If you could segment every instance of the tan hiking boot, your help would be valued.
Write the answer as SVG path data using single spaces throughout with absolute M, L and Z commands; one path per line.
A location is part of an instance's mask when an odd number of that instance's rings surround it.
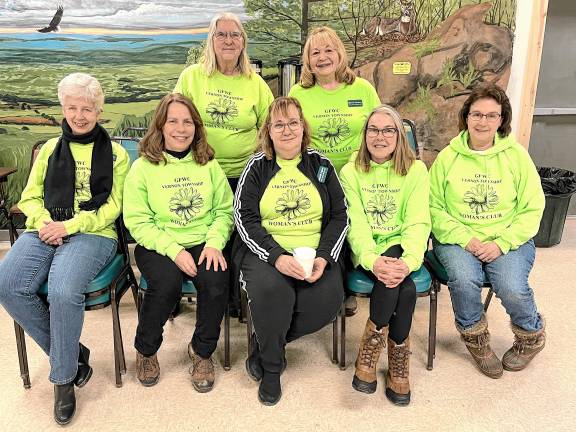
M 376 325 L 368 318 L 360 344 L 357 358 L 355 363 L 356 369 L 353 380 L 352 385 L 355 390 L 366 393 L 374 393 L 377 386 L 377 382 L 376 369 L 380 354 L 386 346 L 386 340 L 388 332 L 388 326 L 383 327 L 379 330 L 376 329 Z
M 204 359 L 194 352 L 192 347 L 192 343 L 189 343 L 188 348 L 188 352 L 193 364 L 190 370 L 192 377 L 192 383 L 195 390 L 201 393 L 205 393 L 211 391 L 213 387 L 215 379 L 215 372 L 212 358 Z
M 512 323 L 512 328 L 515 338 L 512 346 L 504 355 L 502 359 L 503 368 L 509 371 L 519 371 L 525 368 L 536 355 L 544 348 L 546 339 L 545 326 L 545 322 L 542 317 L 542 328 L 534 332 L 528 332 Z
M 156 353 L 148 358 L 137 351 L 136 354 L 136 367 L 137 377 L 141 384 L 145 386 L 153 386 L 158 382 L 160 373 L 160 368 Z
M 490 335 L 488 331 L 488 324 L 485 315 L 483 314 L 480 321 L 471 327 L 465 330 L 458 328 L 462 338 L 468 350 L 482 373 L 491 378 L 500 378 L 503 373 L 502 363 L 491 348 L 489 343 Z
M 408 337 L 402 344 L 396 344 L 392 339 L 388 338 L 388 371 L 386 377 L 386 396 L 393 404 L 404 406 L 410 403 L 409 366 L 410 346 Z

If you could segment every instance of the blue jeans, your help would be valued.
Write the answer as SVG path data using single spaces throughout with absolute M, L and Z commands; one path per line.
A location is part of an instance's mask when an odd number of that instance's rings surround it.
M 84 312 L 84 293 L 88 285 L 115 255 L 117 244 L 115 240 L 96 235 L 78 234 L 71 236 L 68 242 L 58 247 L 47 245 L 39 239 L 37 232 L 25 232 L 18 239 L 0 264 L 0 302 L 15 321 L 19 323 L 30 337 L 32 337 L 50 358 L 51 369 L 49 380 L 56 384 L 66 384 L 73 381 L 77 373 L 79 342 L 83 324 Z M 38 296 L 37 292 L 47 279 L 49 309 Z
M 534 242 L 530 240 L 519 248 L 502 255 L 490 263 L 484 263 L 459 245 L 443 244 L 434 241 L 434 250 L 436 255 L 448 274 L 448 284 L 457 327 L 461 330 L 470 328 L 480 320 L 483 312 L 481 294 L 484 277 L 491 283 L 495 294 L 501 301 L 511 319 L 512 323 L 529 332 L 533 332 L 542 329 L 542 323 L 535 304 L 533 291 L 528 284 L 528 277 L 533 265 L 535 257 L 535 249 Z

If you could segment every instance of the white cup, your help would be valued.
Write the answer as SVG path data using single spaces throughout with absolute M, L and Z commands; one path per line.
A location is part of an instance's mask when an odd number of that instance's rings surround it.
M 294 258 L 300 263 L 303 268 L 305 272 L 305 278 L 310 277 L 312 273 L 313 268 L 314 260 L 316 256 L 316 249 L 309 247 L 298 247 L 293 249 L 293 254 Z

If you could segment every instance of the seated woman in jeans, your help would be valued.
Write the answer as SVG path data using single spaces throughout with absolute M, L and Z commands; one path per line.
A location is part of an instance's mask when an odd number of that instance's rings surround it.
M 534 263 L 535 247 L 532 238 L 537 232 L 544 208 L 544 196 L 537 171 L 528 153 L 511 135 L 511 105 L 504 91 L 494 84 L 475 88 L 464 104 L 459 114 L 459 126 L 461 131 L 438 156 L 431 169 L 430 176 L 431 188 L 430 203 L 435 253 L 448 274 L 448 282 L 457 328 L 481 372 L 492 378 L 502 377 L 503 370 L 518 371 L 524 369 L 545 344 L 544 320 L 537 310 L 533 292 L 528 283 L 528 277 Z M 490 347 L 488 325 L 481 299 L 482 284 L 486 276 L 510 317 L 515 340 L 512 346 L 500 360 Z
M 428 202 L 429 189 L 427 169 L 423 162 L 415 160 L 415 156 L 409 145 L 400 115 L 393 109 L 385 104 L 371 111 L 364 127 L 362 143 L 355 159 L 344 166 L 339 174 L 348 201 L 351 224 L 348 239 L 352 252 L 353 263 L 375 282 L 370 301 L 370 312 L 360 344 L 352 386 L 360 392 L 372 393 L 376 390 L 377 382 L 376 368 L 382 350 L 388 345 L 388 371 L 386 377 L 386 397 L 396 405 L 407 405 L 410 401 L 409 368 L 410 343 L 409 336 L 416 299 L 416 287 L 410 275 L 421 267 L 430 232 L 430 218 Z
M 214 152 L 206 140 L 206 133 L 198 111 L 190 100 L 178 93 L 165 96 L 159 103 L 146 134 L 140 143 L 140 158 L 135 161 L 126 179 L 124 207 L 124 219 L 127 227 L 138 244 L 135 249 L 136 264 L 149 284 L 140 309 L 135 341 L 137 378 L 145 386 L 151 386 L 159 382 L 160 370 L 157 354 L 162 342 L 163 327 L 181 296 L 183 278 L 191 278 L 197 290 L 197 312 L 196 329 L 187 350 L 192 362 L 192 384 L 196 391 L 203 393 L 212 390 L 215 378 L 214 366 L 211 357 L 216 348 L 229 291 L 227 263 L 222 251 L 229 237 L 233 225 L 232 192 L 224 173 L 214 156 Z
M 261 151 L 249 161 L 239 181 L 235 197 L 235 218 L 239 236 L 234 245 L 233 258 L 235 266 L 240 269 L 239 281 L 246 292 L 255 332 L 252 338 L 252 350 L 246 363 L 248 373 L 255 381 L 261 381 L 258 392 L 259 400 L 266 405 L 275 405 L 281 398 L 280 375 L 285 367 L 285 344 L 300 337 L 317 331 L 335 319 L 344 297 L 340 252 L 344 243 L 348 226 L 345 198 L 338 178 L 330 161 L 315 150 L 307 149 L 310 139 L 309 129 L 303 117 L 300 105 L 296 99 L 280 97 L 271 104 L 267 118 L 260 131 L 259 139 Z M 309 247 L 317 250 L 311 275 L 306 275 L 304 269 L 292 254 L 295 247 Z
M 104 100 L 102 89 L 98 81 L 88 74 L 74 73 L 65 77 L 58 85 L 58 96 L 64 116 L 61 136 L 47 141 L 43 146 L 33 166 L 18 206 L 26 216 L 26 230 L 18 239 L 0 264 L 0 302 L 8 312 L 38 344 L 50 358 L 51 369 L 49 379 L 55 386 L 54 418 L 58 424 L 67 424 L 72 420 L 76 405 L 74 386 L 83 387 L 92 376 L 92 368 L 88 365 L 89 349 L 79 343 L 84 317 L 84 293 L 87 286 L 116 254 L 117 244 L 114 223 L 120 213 L 124 179 L 128 170 L 129 156 L 119 144 L 111 142 L 107 131 L 98 124 Z M 36 294 L 46 279 L 48 283 L 48 308 Z

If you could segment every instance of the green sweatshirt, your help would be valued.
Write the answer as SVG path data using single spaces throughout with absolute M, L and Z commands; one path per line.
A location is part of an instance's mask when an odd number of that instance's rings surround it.
M 126 178 L 123 212 L 125 224 L 137 243 L 149 250 L 153 250 L 174 260 L 180 251 L 205 242 L 207 246 L 222 250 L 229 238 L 233 225 L 233 196 L 225 174 L 215 159 L 204 165 L 199 165 L 194 161 L 192 152 L 180 160 L 164 152 L 167 163 L 154 164 L 141 157 L 134 162 Z
M 284 160 L 277 157 L 276 162 L 281 168 L 270 181 L 263 194 L 259 204 L 262 225 L 266 230 L 281 247 L 292 253 L 294 248 L 305 246 L 317 249 L 321 236 L 323 207 L 321 199 L 317 189 L 312 183 L 297 167 L 303 157 L 300 156 L 292 160 Z
M 447 244 L 457 244 L 464 248 L 474 236 L 483 242 L 494 241 L 504 253 L 516 249 L 529 240 L 537 233 L 545 202 L 544 196 L 537 171 L 527 151 L 510 135 L 504 139 L 496 135 L 493 147 L 481 152 L 472 151 L 468 145 L 468 131 L 462 131 L 445 149 L 440 152 L 431 168 L 430 206 L 431 210 L 433 234 L 439 242 Z
M 273 100 L 272 92 L 266 83 L 256 72 L 249 78 L 241 75 L 233 76 L 226 76 L 217 71 L 211 76 L 207 76 L 200 65 L 196 64 L 188 67 L 182 72 L 173 91 L 178 92 L 191 99 L 197 108 L 206 128 L 208 143 L 214 148 L 216 157 L 227 177 L 232 178 L 239 178 L 248 160 L 256 150 L 258 128 L 264 123 L 269 105 Z
M 304 116 L 311 129 L 311 146 L 320 151 L 330 159 L 337 172 L 347 163 L 351 154 L 359 148 L 362 138 L 362 130 L 368 115 L 376 107 L 380 105 L 380 99 L 375 89 L 369 82 L 362 78 L 356 78 L 352 85 L 342 84 L 333 90 L 326 90 L 317 84 L 309 88 L 304 88 L 299 84 L 292 87 L 289 94 L 300 102 Z
M 416 159 L 405 176 L 398 175 L 393 168 L 392 160 L 379 164 L 371 161 L 369 173 L 365 173 L 356 168 L 354 162 L 347 163 L 340 172 L 340 178 L 348 203 L 348 212 L 351 223 L 347 238 L 352 250 L 352 258 L 354 266 L 360 265 L 367 270 L 372 271 L 374 263 L 379 256 L 393 245 L 400 245 L 403 249 L 402 258 L 411 272 L 420 269 L 427 246 L 431 226 L 428 202 L 429 192 L 428 172 L 423 162 Z
M 91 163 L 93 144 L 81 144 L 72 142 L 69 147 L 76 164 L 75 179 L 74 218 L 62 222 L 69 236 L 78 233 L 99 235 L 104 237 L 117 239 L 114 223 L 121 212 L 124 180 L 129 167 L 129 157 L 127 153 L 119 144 L 112 142 L 113 158 L 113 185 L 111 193 L 107 201 L 96 211 L 84 211 L 79 209 L 79 203 L 91 199 L 90 183 Z M 27 217 L 26 226 L 26 231 L 39 231 L 44 225 L 44 221 L 52 221 L 50 214 L 44 206 L 44 181 L 48 164 L 48 160 L 54 150 L 59 138 L 54 138 L 47 141 L 42 147 L 32 167 L 27 184 L 23 191 L 18 206 Z

